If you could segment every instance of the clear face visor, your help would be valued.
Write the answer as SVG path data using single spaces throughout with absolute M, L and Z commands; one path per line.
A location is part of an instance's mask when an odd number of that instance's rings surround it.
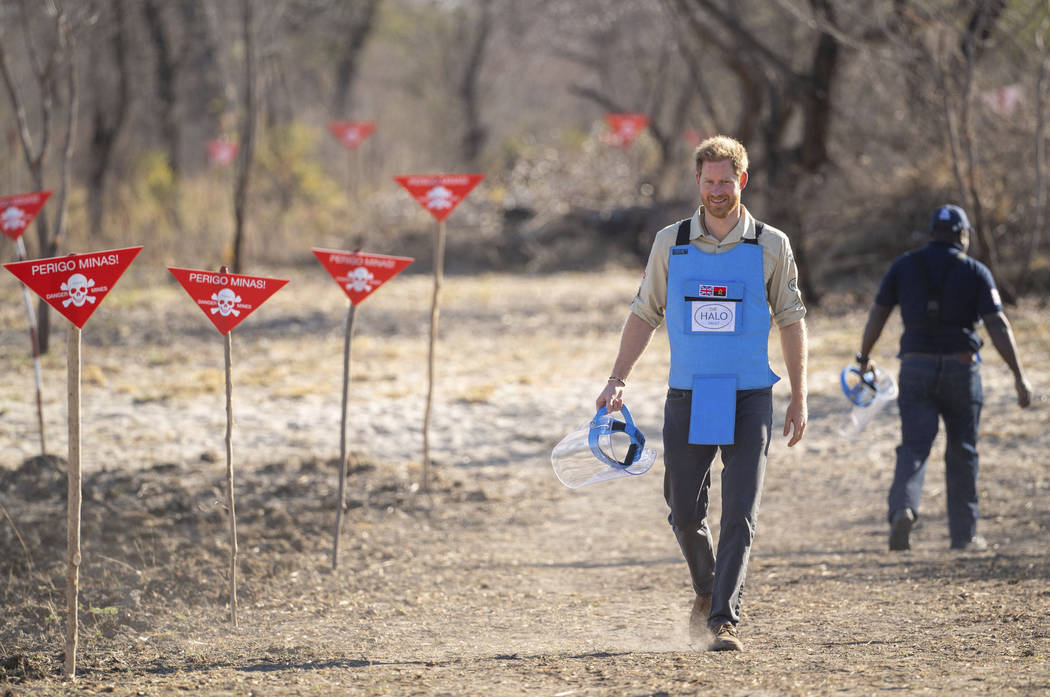
M 899 391 L 895 382 L 890 375 L 877 368 L 873 368 L 862 372 L 857 366 L 848 366 L 841 372 L 841 387 L 849 403 L 848 411 L 844 416 L 838 429 L 841 436 L 854 437 L 864 430 L 887 405 L 896 399 Z
M 643 474 L 650 469 L 655 460 L 656 451 L 644 448 L 645 437 L 635 425 L 629 411 L 624 405 L 621 410 L 623 421 L 608 414 L 603 406 L 589 422 L 582 424 L 564 438 L 554 449 L 551 456 L 552 465 L 559 480 L 568 487 L 573 488 L 622 476 Z
M 849 366 L 841 372 L 840 380 L 843 392 L 847 398 L 854 406 L 863 407 L 870 406 L 879 396 L 885 396 L 892 391 L 895 398 L 896 394 L 896 386 L 892 378 L 878 368 L 873 368 L 862 372 L 857 366 Z

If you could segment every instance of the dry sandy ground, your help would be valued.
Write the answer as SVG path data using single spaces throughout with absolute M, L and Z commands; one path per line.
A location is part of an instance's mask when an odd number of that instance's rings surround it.
M 569 491 L 553 477 L 550 448 L 589 413 L 615 353 L 618 332 L 638 279 L 635 271 L 524 277 L 497 275 L 445 279 L 432 436 L 433 492 L 420 492 L 430 278 L 404 274 L 366 300 L 357 313 L 350 409 L 352 463 L 339 569 L 330 565 L 336 496 L 344 298 L 317 266 L 272 272 L 293 282 L 234 331 L 234 448 L 239 536 L 239 627 L 228 622 L 222 338 L 174 283 L 127 278 L 107 298 L 83 332 L 84 555 L 78 680 L 60 678 L 64 621 L 64 461 L 40 461 L 21 298 L 10 276 L 0 284 L 0 671 L 0 695 L 230 695 L 696 695 L 1046 694 L 1050 689 L 1050 491 L 1048 403 L 1042 395 L 1027 412 L 1016 408 L 1010 374 L 991 349 L 985 355 L 986 408 L 982 426 L 982 532 L 994 545 L 985 553 L 949 552 L 939 438 L 912 552 L 886 553 L 885 499 L 898 427 L 893 406 L 853 443 L 836 433 L 844 408 L 837 375 L 859 341 L 862 310 L 811 315 L 810 428 L 799 447 L 773 443 L 741 627 L 745 653 L 712 655 L 689 643 L 686 625 L 692 590 L 666 519 L 659 463 L 645 476 Z M 661 334 L 633 374 L 626 400 L 658 450 L 667 347 Z M 1011 312 L 1037 394 L 1046 395 L 1050 377 L 1045 309 L 1032 303 Z M 65 455 L 65 321 L 56 317 L 59 330 L 45 373 L 48 450 Z M 891 325 L 875 356 L 892 368 L 897 325 Z M 777 385 L 775 428 L 781 427 L 788 387 Z M 780 366 L 775 332 L 771 344 L 775 368 Z

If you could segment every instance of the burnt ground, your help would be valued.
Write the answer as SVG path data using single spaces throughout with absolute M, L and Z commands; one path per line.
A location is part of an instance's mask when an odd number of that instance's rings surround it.
M 20 296 L 8 283 L 0 294 L 0 694 L 419 695 L 695 695 L 1046 694 L 1050 687 L 1050 473 L 1046 466 L 1050 332 L 1041 325 L 1046 309 L 1030 303 L 1010 311 L 1038 399 L 1030 410 L 1016 408 L 1009 372 L 989 348 L 983 370 L 987 400 L 982 423 L 981 532 L 993 544 L 987 552 L 950 552 L 944 508 L 943 439 L 935 445 L 921 519 L 911 552 L 888 554 L 884 505 L 898 427 L 893 406 L 856 439 L 843 439 L 836 430 L 845 410 L 837 375 L 859 342 L 863 308 L 827 310 L 811 314 L 810 427 L 801 445 L 789 450 L 778 435 L 773 445 L 745 600 L 741 654 L 710 654 L 691 644 L 685 627 L 691 599 L 688 575 L 665 519 L 659 462 L 648 475 L 570 491 L 555 480 L 548 461 L 551 447 L 588 413 L 614 356 L 620 324 L 637 280 L 635 272 L 448 278 L 443 292 L 429 492 L 421 491 L 421 430 L 430 278 L 406 275 L 380 290 L 359 309 L 353 351 L 349 474 L 339 569 L 330 560 L 335 514 L 344 300 L 315 270 L 290 269 L 291 284 L 234 332 L 234 462 L 239 551 L 238 626 L 230 624 L 221 339 L 178 288 L 126 285 L 113 291 L 83 331 L 83 529 L 78 676 L 74 684 L 61 678 L 65 604 L 65 459 L 40 457 Z M 658 336 L 631 378 L 626 400 L 658 450 L 667 339 Z M 65 321 L 56 317 L 57 339 L 44 364 L 48 451 L 65 455 Z M 896 326 L 890 325 L 875 358 L 892 368 Z M 788 386 L 776 386 L 775 429 L 781 427 Z

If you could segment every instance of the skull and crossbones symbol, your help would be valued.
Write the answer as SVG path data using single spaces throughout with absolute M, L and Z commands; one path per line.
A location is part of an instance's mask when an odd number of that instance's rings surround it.
M 363 266 L 359 266 L 349 273 L 347 277 L 346 289 L 356 292 L 369 292 L 373 289 L 371 284 L 374 279 L 374 275 Z
M 231 315 L 237 317 L 241 312 L 235 308 L 235 304 L 242 301 L 241 297 L 237 295 L 230 288 L 224 288 L 217 293 L 212 295 L 212 300 L 217 301 L 217 306 L 211 309 L 211 314 L 219 314 L 224 317 Z
M 84 275 L 78 273 L 71 276 L 66 282 L 61 284 L 60 288 L 69 293 L 69 297 L 62 302 L 64 308 L 72 304 L 76 307 L 82 307 L 87 302 L 95 305 L 96 299 L 94 296 L 89 294 L 89 289 L 95 286 L 95 280 L 86 278 Z
M 425 207 L 431 210 L 438 210 L 449 209 L 453 207 L 453 193 L 444 186 L 438 185 L 427 191 L 425 195 Z
M 16 206 L 12 206 L 4 210 L 0 217 L 0 224 L 4 230 L 19 230 L 25 228 L 28 222 L 28 215 L 20 208 Z
M 349 145 L 357 145 L 362 140 L 360 128 L 356 127 L 348 127 L 343 133 L 342 140 Z

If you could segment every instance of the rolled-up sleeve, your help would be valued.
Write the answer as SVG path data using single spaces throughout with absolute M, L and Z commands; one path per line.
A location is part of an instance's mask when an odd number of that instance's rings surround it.
M 655 329 L 661 325 L 664 318 L 667 290 L 668 260 L 677 230 L 676 226 L 670 226 L 657 233 L 650 253 L 645 272 L 637 293 L 630 307 L 630 311 L 645 321 Z
M 778 328 L 788 326 L 797 322 L 805 317 L 806 311 L 798 285 L 798 269 L 787 236 L 778 230 L 777 234 L 761 237 L 767 268 L 771 269 L 767 282 L 767 294 L 774 322 Z

